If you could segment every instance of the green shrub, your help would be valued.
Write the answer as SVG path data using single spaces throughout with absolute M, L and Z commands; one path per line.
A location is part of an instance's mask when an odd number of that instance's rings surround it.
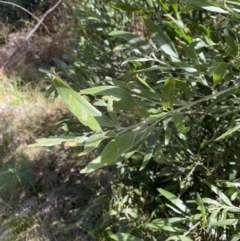
M 47 146 L 64 142 L 66 147 L 82 146 L 83 150 L 78 156 L 84 156 L 95 150 L 96 157 L 80 172 L 89 174 L 107 166 L 116 165 L 115 177 L 111 186 L 112 194 L 108 215 L 103 216 L 111 219 L 101 229 L 108 230 L 109 237 L 114 240 L 239 240 L 239 183 L 239 143 L 238 132 L 240 128 L 239 119 L 239 49 L 238 18 L 239 4 L 226 1 L 224 6 L 216 2 L 187 0 L 180 3 L 169 1 L 143 1 L 139 4 L 133 0 L 131 5 L 122 2 L 100 6 L 93 9 L 90 4 L 83 6 L 88 10 L 83 17 L 81 10 L 77 15 L 87 27 L 94 20 L 95 29 L 101 23 L 101 30 L 86 31 L 80 42 L 80 47 L 72 50 L 76 57 L 71 59 L 68 55 L 69 65 L 58 61 L 68 78 L 70 87 L 55 73 L 46 71 L 58 93 L 69 109 L 82 122 L 82 135 L 61 136 L 47 139 L 40 139 L 32 146 Z M 100 18 L 102 12 L 110 14 L 116 10 L 126 16 L 139 14 L 144 25 L 144 31 L 139 35 L 126 31 L 126 23 L 113 22 L 110 18 Z M 111 49 L 124 58 L 122 70 L 113 65 Z M 93 38 L 97 41 L 96 46 L 90 43 Z M 99 58 L 100 54 L 105 58 L 106 62 Z M 109 28 L 106 24 L 114 25 Z M 106 31 L 111 31 L 107 36 Z

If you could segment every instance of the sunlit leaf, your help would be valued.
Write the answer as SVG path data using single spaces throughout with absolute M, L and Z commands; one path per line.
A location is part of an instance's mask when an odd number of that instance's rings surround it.
M 102 141 L 106 138 L 105 135 L 105 133 L 98 133 L 91 135 L 86 141 L 84 145 L 84 151 L 78 154 L 78 156 L 82 156 L 87 154 L 97 148 Z
M 233 207 L 233 205 L 227 196 L 215 186 L 209 183 L 205 180 L 202 181 L 205 183 L 210 187 L 211 191 L 212 191 L 218 195 L 220 199 L 221 200 L 227 205 L 231 207 Z
M 226 132 L 214 140 L 217 141 L 218 141 L 225 138 L 226 137 L 239 130 L 240 128 L 240 124 L 239 124 L 234 127 L 230 129 Z
M 226 14 L 229 12 L 219 7 L 215 6 L 207 1 L 203 0 L 187 0 L 185 1 L 189 4 L 195 5 L 199 7 L 208 11 L 212 11 L 213 12 Z
M 227 68 L 227 64 L 224 62 L 214 62 L 210 68 L 209 72 L 210 76 L 211 74 L 213 78 L 213 87 L 215 87 L 223 78 L 226 73 Z
M 109 237 L 113 240 L 118 241 L 143 241 L 143 239 L 138 238 L 128 233 L 116 233 L 114 234 L 110 232 L 108 232 Z
M 183 133 L 183 134 L 188 132 L 190 129 L 190 128 L 185 126 L 185 121 L 183 113 L 179 112 L 174 112 L 173 115 L 173 120 L 176 127 L 178 131 L 178 132 Z
M 82 94 L 86 94 L 100 96 L 106 96 L 104 97 L 108 100 L 113 98 L 111 97 L 115 97 L 113 100 L 113 107 L 115 107 L 122 110 L 134 110 L 134 108 L 138 105 L 128 92 L 127 90 L 119 86 L 98 86 L 100 87 L 95 87 L 87 89 L 82 90 L 81 92 Z
M 99 124 L 93 116 L 87 111 L 81 108 L 81 106 L 79 106 L 79 103 L 71 94 L 69 100 L 69 105 L 73 113 L 79 120 L 83 125 L 87 126 L 94 131 L 99 132 L 103 131 L 102 130 Z
M 49 146 L 53 146 L 57 145 L 70 141 L 74 141 L 78 143 L 78 144 L 82 143 L 88 139 L 89 138 L 85 136 L 81 137 L 68 136 L 64 136 L 62 137 L 53 137 L 38 139 L 37 138 L 36 143 L 29 145 L 29 147 L 34 147 Z
M 140 47 L 138 48 L 144 52 L 142 53 L 151 54 L 152 52 L 152 50 L 149 44 L 141 37 L 125 31 L 113 31 L 108 34 L 113 37 L 117 37 L 125 40 L 128 41 L 128 44 L 136 46 Z
M 173 106 L 174 97 L 175 85 L 175 80 L 170 78 L 167 78 L 164 84 L 163 91 L 163 98 L 165 99 L 162 101 L 168 103 L 167 109 L 169 106 L 172 110 Z
M 172 236 L 166 239 L 165 241 L 171 241 L 169 240 L 178 241 L 194 241 L 190 238 L 182 235 L 174 235 L 176 236 Z
M 96 119 L 100 126 L 105 126 L 112 127 L 116 126 L 114 123 L 110 122 L 107 118 L 102 115 L 102 113 L 93 106 L 84 98 L 81 95 L 74 91 L 62 81 L 59 77 L 55 76 L 53 82 L 61 98 L 69 109 L 71 111 L 72 111 L 70 105 L 70 96 L 72 96 L 71 98 L 75 99 L 75 103 L 78 103 L 78 108 L 81 108 L 83 112 L 84 111 L 90 116 L 94 117 Z
M 207 222 L 206 213 L 205 207 L 203 202 L 198 192 L 197 194 L 197 202 L 199 206 L 202 216 L 202 226 L 205 227 Z
M 222 220 L 215 222 L 209 223 L 209 226 L 237 226 L 235 225 L 239 224 L 239 219 L 224 219 L 226 220 Z
M 180 62 L 178 54 L 175 47 L 173 43 L 166 33 L 165 33 L 163 29 L 162 29 L 158 26 L 148 19 L 144 19 L 144 22 L 149 31 L 153 34 L 152 38 L 155 40 L 158 45 L 163 51 L 163 52 L 169 56 L 173 62 Z
M 190 214 L 190 210 L 187 207 L 183 202 L 182 200 L 178 198 L 173 194 L 161 188 L 159 188 L 158 191 L 173 204 L 180 210 L 184 213 L 186 213 Z

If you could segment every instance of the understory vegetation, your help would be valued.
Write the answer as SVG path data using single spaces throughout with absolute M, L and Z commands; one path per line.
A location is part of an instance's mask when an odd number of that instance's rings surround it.
M 63 2 L 44 22 L 52 34 L 48 37 L 44 26 L 20 51 L 14 60 L 1 72 L 0 81 L 0 155 L 0 240 L 78 240 L 155 241 L 159 240 L 192 241 L 235 241 L 240 240 L 240 182 L 240 146 L 239 137 L 240 121 L 239 106 L 240 54 L 239 50 L 240 28 L 240 1 L 220 0 L 183 0 L 179 1 L 161 0 L 102 1 L 88 0 Z M 2 18 L 3 33 L 0 37 L 2 44 L 0 50 L 1 64 L 8 59 L 6 51 L 16 36 L 34 26 L 33 20 L 23 14 L 13 15 L 13 6 L 5 6 L 0 12 L 9 16 L 9 22 Z M 32 1 L 27 7 L 23 1 L 15 1 L 39 17 L 55 2 Z

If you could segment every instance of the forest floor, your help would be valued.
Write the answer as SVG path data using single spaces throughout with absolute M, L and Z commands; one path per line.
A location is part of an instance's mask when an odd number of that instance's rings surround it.
M 97 213 L 102 210 L 101 206 L 102 202 L 98 196 L 98 191 L 103 189 L 101 173 L 86 177 L 79 172 L 83 164 L 77 156 L 77 150 L 67 150 L 61 145 L 53 147 L 37 148 L 28 147 L 28 145 L 34 143 L 36 139 L 50 136 L 60 132 L 62 127 L 61 122 L 69 114 L 63 106 L 61 101 L 57 98 L 50 98 L 46 99 L 40 90 L 40 86 L 34 87 L 31 86 L 19 87 L 18 81 L 9 79 L 3 75 L 0 78 L 0 122 L 0 241 L 25 240 L 34 240 L 39 241 L 56 240 L 60 241 L 85 240 L 95 240 L 93 233 L 97 231 L 92 227 L 96 227 Z M 98 240 L 106 240 L 101 238 L 101 233 Z

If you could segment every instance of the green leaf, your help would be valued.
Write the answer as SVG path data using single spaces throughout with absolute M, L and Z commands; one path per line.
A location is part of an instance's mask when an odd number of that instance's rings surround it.
M 204 183 L 208 185 L 211 190 L 212 191 L 217 194 L 222 201 L 227 205 L 231 207 L 233 207 L 233 205 L 226 195 L 222 192 L 215 186 L 207 182 L 208 181 L 203 180 Z
M 174 235 L 176 236 L 172 236 L 166 239 L 165 241 L 171 241 L 169 240 L 180 241 L 194 241 L 190 238 L 182 235 Z
M 88 139 L 88 137 L 84 136 L 80 137 L 68 136 L 65 136 L 61 137 L 53 137 L 37 139 L 36 142 L 38 142 L 27 146 L 32 147 L 36 147 L 49 146 L 53 146 L 61 144 L 65 142 L 72 141 L 74 141 L 78 143 L 78 144 L 82 143 Z
M 132 12 L 140 14 L 143 14 L 144 13 L 143 8 L 135 7 L 131 5 L 127 4 L 118 4 L 110 3 L 109 5 L 113 8 L 119 10 L 127 11 L 128 12 Z
M 184 213 L 190 214 L 190 210 L 187 207 L 182 201 L 182 200 L 178 198 L 173 194 L 163 189 L 159 188 L 160 189 L 156 189 L 166 198 L 180 210 Z
M 137 77 L 137 81 L 138 79 L 140 83 L 144 86 L 148 88 L 152 93 L 153 94 L 155 94 L 155 92 L 144 79 L 138 76 Z
M 144 169 L 150 160 L 154 152 L 155 146 L 156 146 L 156 142 L 158 141 L 161 130 L 160 128 L 159 130 L 158 130 L 154 133 L 150 139 L 148 144 L 147 145 L 147 150 L 146 150 L 142 164 L 140 168 L 140 171 Z
M 224 219 L 226 220 L 222 220 L 215 222 L 209 223 L 209 226 L 237 226 L 235 225 L 239 224 L 239 219 Z
M 240 128 L 240 124 L 239 124 L 234 127 L 230 129 L 226 132 L 214 140 L 217 141 L 218 141 L 225 138 L 226 137 L 239 130 Z
M 113 37 L 117 37 L 125 40 L 128 41 L 128 44 L 131 45 L 138 47 L 139 47 L 140 51 L 141 49 L 143 53 L 148 54 L 148 55 L 152 53 L 152 49 L 150 45 L 141 37 L 137 35 L 135 35 L 131 33 L 123 31 L 113 31 L 108 34 Z
M 167 103 L 167 109 L 169 106 L 172 110 L 173 108 L 174 95 L 175 87 L 175 80 L 171 78 L 167 78 L 164 84 L 163 91 L 163 99 L 164 97 L 163 103 Z
M 72 110 L 70 106 L 70 96 L 72 96 L 71 98 L 75 99 L 75 103 L 79 104 L 78 105 L 78 108 L 81 108 L 83 112 L 84 111 L 90 116 L 94 117 L 99 124 L 100 126 L 115 127 L 116 125 L 108 120 L 106 117 L 102 116 L 102 113 L 94 107 L 84 98 L 81 95 L 74 91 L 62 81 L 59 77 L 55 76 L 53 82 L 61 98 L 69 109 L 71 112 Z
M 120 136 L 109 142 L 102 152 L 100 156 L 99 156 L 90 163 L 80 172 L 83 173 L 90 173 L 95 171 L 98 169 L 103 167 L 114 163 L 120 159 L 123 160 L 128 151 L 133 145 L 134 141 L 136 137 L 136 133 L 130 132 L 130 133 L 123 135 Z
M 128 233 L 116 233 L 114 234 L 110 232 L 108 232 L 109 237 L 114 240 L 117 241 L 143 241 L 143 239 L 138 238 Z
M 224 62 L 214 62 L 210 68 L 209 72 L 210 76 L 211 74 L 213 78 L 213 87 L 215 87 L 223 78 L 226 73 L 227 68 L 227 64 Z
M 163 66 L 155 65 L 153 66 L 152 66 L 148 68 L 141 69 L 132 71 L 121 75 L 119 78 L 123 79 L 129 77 L 133 76 L 139 73 L 142 73 L 150 71 L 159 70 L 171 70 L 174 68 L 171 66 L 167 67 Z
M 210 105 L 206 108 L 205 112 L 205 116 L 206 115 L 210 113 L 212 113 L 212 111 L 218 102 L 219 102 L 225 98 L 229 96 L 230 98 L 230 95 L 234 95 L 238 93 L 239 93 L 240 89 L 240 88 L 234 88 L 236 89 L 232 89 L 218 96 L 217 97 L 217 98 L 212 101 Z
M 208 11 L 209 11 L 217 13 L 222 13 L 226 14 L 229 12 L 219 7 L 213 5 L 206 1 L 202 0 L 187 0 L 187 3 L 190 4 L 195 5 L 199 7 Z
M 169 144 L 172 133 L 172 128 L 171 128 L 167 126 L 167 127 L 165 131 L 165 142 L 164 143 L 166 147 L 168 144 Z
M 82 156 L 87 154 L 97 148 L 99 145 L 106 137 L 105 134 L 107 133 L 98 133 L 91 135 L 86 141 L 84 145 L 84 151 L 78 154 L 78 156 Z
M 125 214 L 126 215 L 128 215 L 135 219 L 139 218 L 138 217 L 137 212 L 138 211 L 130 208 L 126 208 L 121 211 L 121 212 Z
M 227 36 L 225 36 L 225 39 L 227 44 L 226 48 L 226 52 L 232 55 L 237 56 L 238 54 L 238 46 L 234 38 Z
M 88 111 L 86 111 L 80 107 L 78 101 L 75 99 L 74 99 L 72 95 L 70 95 L 69 104 L 72 112 L 78 119 L 83 125 L 87 126 L 94 131 L 99 132 L 103 131 L 102 130 L 99 124 L 94 117 L 89 114 Z
M 139 125 L 138 130 L 132 131 L 126 134 L 117 137 L 111 141 L 109 142 L 100 155 L 86 166 L 81 172 L 82 173 L 90 173 L 96 171 L 96 170 L 105 166 L 113 164 L 124 159 L 127 154 L 129 159 L 130 156 L 129 153 L 132 155 L 137 148 L 144 142 L 153 129 L 157 123 L 157 121 L 150 126 L 146 128 L 143 126 Z
M 115 97 L 113 100 L 113 107 L 115 107 L 122 110 L 133 110 L 138 106 L 134 99 L 131 96 L 126 89 L 123 88 L 118 86 L 98 86 L 100 87 L 95 87 L 87 89 L 82 90 L 81 93 L 82 94 L 101 96 L 105 96 L 105 99 L 109 100 L 110 99 L 113 97 Z
M 197 202 L 199 206 L 202 216 L 202 226 L 205 227 L 207 222 L 206 214 L 206 210 L 205 209 L 204 204 L 198 192 L 197 195 Z
M 114 112 L 113 105 L 114 99 L 110 97 L 108 100 L 107 109 L 109 115 L 113 122 L 117 124 L 118 125 L 120 125 L 120 122 L 119 124 L 118 119 L 116 113 Z
M 230 241 L 239 241 L 240 239 L 240 234 L 237 234 L 232 236 Z
M 173 120 L 178 132 L 185 134 L 186 133 L 190 130 L 190 128 L 185 126 L 185 121 L 183 113 L 179 112 L 174 112 L 172 118 L 173 116 Z
M 162 29 L 158 26 L 148 19 L 144 19 L 144 22 L 147 28 L 153 35 L 152 37 L 157 44 L 162 50 L 164 53 L 168 55 L 173 62 L 180 62 L 178 54 L 175 47 L 173 43 L 166 33 L 165 33 L 163 29 Z
M 185 45 L 182 45 L 183 48 L 186 54 L 192 61 L 195 67 L 198 71 L 198 73 L 201 73 L 200 64 L 198 57 L 195 51 L 193 51 L 195 50 Z
M 137 62 L 141 62 L 154 61 L 150 58 L 138 57 L 135 57 L 133 56 L 128 58 L 121 64 L 123 65 L 129 62 L 134 62 L 132 63 Z
M 179 88 L 185 95 L 189 100 L 192 98 L 193 92 L 192 94 L 192 89 L 191 85 L 181 80 L 175 79 L 175 82 L 176 84 Z

